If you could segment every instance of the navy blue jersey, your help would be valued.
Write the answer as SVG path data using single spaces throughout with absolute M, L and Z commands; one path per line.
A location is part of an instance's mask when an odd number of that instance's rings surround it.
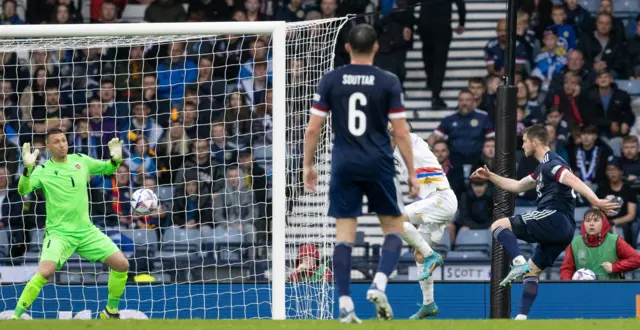
M 501 48 L 499 42 L 498 38 L 494 38 L 489 40 L 484 50 L 484 57 L 486 65 L 494 65 L 494 69 L 498 71 L 502 69 L 504 65 L 505 50 Z M 528 62 L 528 56 L 526 52 L 526 49 L 522 43 L 517 41 L 515 53 L 516 57 L 516 64 L 524 64 Z
M 575 204 L 575 193 L 572 188 L 560 182 L 564 172 L 567 171 L 571 172 L 569 164 L 564 159 L 554 152 L 550 151 L 544 156 L 543 161 L 538 165 L 534 173 L 530 174 L 531 178 L 536 180 L 537 206 L 537 210 L 560 210 L 564 211 L 573 219 Z
M 482 154 L 482 147 L 486 138 L 491 138 L 495 136 L 493 125 L 486 112 L 478 110 L 463 115 L 459 111 L 443 119 L 434 133 L 447 140 L 453 161 L 457 162 L 456 166 L 463 164 L 475 164 L 480 158 Z
M 333 112 L 331 122 L 334 139 L 332 154 L 332 177 L 348 177 L 355 180 L 375 181 L 379 179 L 386 179 L 395 177 L 393 157 L 387 127 L 388 119 L 406 118 L 403 100 L 401 84 L 395 75 L 374 66 L 366 65 L 346 65 L 326 74 L 320 82 L 317 93 L 314 98 L 311 114 L 326 116 L 329 111 Z

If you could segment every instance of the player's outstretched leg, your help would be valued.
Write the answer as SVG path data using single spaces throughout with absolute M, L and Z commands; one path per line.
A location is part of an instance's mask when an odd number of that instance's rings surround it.
M 511 270 L 505 278 L 500 284 L 502 286 L 506 286 L 511 284 L 511 282 L 522 276 L 531 270 L 530 266 L 522 255 L 517 238 L 511 229 L 511 223 L 508 218 L 503 218 L 493 223 L 491 227 L 493 237 L 501 243 L 509 256 L 513 259 Z
M 434 300 L 433 277 L 430 277 L 424 280 L 419 280 L 420 287 L 423 295 L 423 299 L 422 304 L 419 304 L 420 308 L 416 313 L 412 315 L 409 319 L 414 320 L 418 320 L 423 319 L 427 317 L 433 316 L 437 316 L 439 312 L 439 309 Z M 424 263 L 424 258 L 420 252 L 415 252 L 414 257 L 415 261 L 418 268 L 418 274 L 420 277 Z
M 393 318 L 393 312 L 385 293 L 388 277 L 396 268 L 398 263 L 401 251 L 403 245 L 401 235 L 403 232 L 403 223 L 400 216 L 379 216 L 385 236 L 382 247 L 378 269 L 370 288 L 367 292 L 367 299 L 375 305 L 377 315 L 380 319 L 389 320 Z
M 404 232 L 401 237 L 411 246 L 424 257 L 424 261 L 418 265 L 419 273 L 419 280 L 424 280 L 430 277 L 434 270 L 438 267 L 443 264 L 443 258 L 436 252 L 432 249 L 420 234 L 413 224 L 405 221 L 403 225 Z M 403 220 L 409 220 L 408 216 L 403 215 Z
M 34 276 L 26 285 L 19 299 L 11 319 L 20 319 L 23 313 L 28 309 L 38 296 L 42 288 L 47 282 L 49 277 L 53 275 L 56 269 L 57 264 L 53 261 L 42 261 L 39 265 L 38 270 Z
M 111 268 L 110 275 L 108 281 L 108 296 L 107 305 L 103 311 L 99 314 L 101 319 L 120 319 L 119 310 L 119 304 L 121 297 L 124 292 L 128 276 L 129 263 L 120 251 L 118 251 L 107 258 L 104 263 Z

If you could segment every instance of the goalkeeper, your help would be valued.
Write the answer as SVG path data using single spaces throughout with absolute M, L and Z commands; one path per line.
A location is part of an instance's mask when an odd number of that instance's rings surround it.
M 87 184 L 90 175 L 109 175 L 114 173 L 122 161 L 122 142 L 115 138 L 108 143 L 111 161 L 96 160 L 82 154 L 68 155 L 68 143 L 64 132 L 58 129 L 47 132 L 46 145 L 52 158 L 34 169 L 39 150 L 32 151 L 29 143 L 24 144 L 22 150 L 22 158 L 25 168 L 18 185 L 19 195 L 25 195 L 42 188 L 46 201 L 46 221 L 45 236 L 41 250 L 40 262 L 36 274 L 26 285 L 11 318 L 18 319 L 34 301 L 47 281 L 66 261 L 74 252 L 92 262 L 101 262 L 109 266 L 111 270 L 108 282 L 108 298 L 106 308 L 100 314 L 101 319 L 119 319 L 118 307 L 121 295 L 123 294 L 128 275 L 129 263 L 112 240 L 92 224 L 89 215 Z

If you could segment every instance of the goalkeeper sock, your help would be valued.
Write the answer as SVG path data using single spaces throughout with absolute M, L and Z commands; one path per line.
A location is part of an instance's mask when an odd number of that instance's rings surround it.
M 418 251 L 425 257 L 429 257 L 433 254 L 433 250 L 426 242 L 415 227 L 414 225 L 408 222 L 404 222 L 403 227 L 404 225 L 404 232 L 401 237 L 411 246 Z
M 518 244 L 518 241 L 514 233 L 510 230 L 504 227 L 497 227 L 493 232 L 493 236 L 501 243 L 509 256 L 514 259 L 522 255 L 520 248 Z
M 38 296 L 42 288 L 46 283 L 47 279 L 43 277 L 40 273 L 36 272 L 34 276 L 26 285 L 18 301 L 18 303 L 14 311 L 14 315 L 18 318 L 26 311 Z
M 117 311 L 119 305 L 120 299 L 124 291 L 128 276 L 128 272 L 118 272 L 111 269 L 108 281 L 108 292 L 107 309 L 111 312 Z
M 350 296 L 351 259 L 352 249 L 352 244 L 347 242 L 337 242 L 337 243 L 334 249 L 333 258 L 334 273 L 335 283 L 337 287 L 339 297 L 346 296 Z
M 519 314 L 528 315 L 530 311 L 531 307 L 537 296 L 538 292 L 538 282 L 539 278 L 536 276 L 529 276 L 524 278 L 523 283 L 523 290 L 522 294 Z
M 385 291 L 389 275 L 394 271 L 397 266 L 402 246 L 402 240 L 399 233 L 395 232 L 386 234 L 382 247 L 380 259 L 377 271 L 373 282 L 380 291 Z

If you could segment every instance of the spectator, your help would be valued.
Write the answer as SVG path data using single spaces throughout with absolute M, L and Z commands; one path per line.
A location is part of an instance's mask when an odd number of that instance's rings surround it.
M 504 76 L 505 72 L 504 71 L 505 51 L 507 43 L 506 23 L 506 19 L 500 19 L 497 24 L 496 31 L 497 37 L 489 40 L 484 50 L 484 57 L 488 73 L 490 75 Z M 522 72 L 524 68 L 524 64 L 528 62 L 528 58 L 523 44 L 516 42 L 516 48 L 515 52 L 516 58 L 516 62 L 515 71 Z
M 76 8 L 75 3 L 73 0 L 58 0 L 58 7 L 61 5 L 66 7 L 67 10 L 68 20 L 71 23 L 76 23 L 80 24 L 84 22 L 83 17 L 80 11 Z M 54 11 L 56 15 L 56 17 L 57 17 L 59 13 L 58 8 Z
M 273 106 L 272 99 L 273 95 L 272 90 L 267 90 L 264 96 L 265 97 L 264 102 L 258 105 L 253 113 L 251 135 L 252 133 L 252 139 L 251 143 L 254 148 L 264 151 L 264 148 L 272 145 L 272 135 L 273 121 L 272 123 Z
M 489 107 L 487 98 L 485 82 L 484 78 L 480 77 L 475 77 L 468 80 L 467 85 L 468 90 L 472 93 L 474 100 L 475 104 L 475 108 L 486 112 Z
M 267 183 L 267 175 L 265 169 L 255 162 L 250 146 L 240 150 L 238 154 L 238 164 L 240 171 L 240 175 L 247 184 L 248 188 L 253 192 L 253 202 L 255 205 L 256 219 L 253 224 L 258 233 L 256 238 L 261 241 L 265 241 L 269 238 L 270 226 L 268 219 L 271 214 L 270 209 L 271 205 L 268 199 L 269 191 L 269 187 Z
M 495 138 L 488 138 L 484 140 L 482 151 L 482 154 L 479 162 L 472 168 L 471 172 L 473 172 L 478 168 L 486 166 L 493 171 L 494 167 L 495 151 Z
M 556 126 L 550 124 L 546 124 L 545 126 L 547 130 L 548 136 L 548 143 L 551 150 L 556 153 L 566 161 L 569 162 L 569 156 L 567 151 L 563 140 L 558 140 L 557 135 Z
M 119 125 L 123 122 L 127 121 L 130 113 L 128 104 L 123 102 L 116 101 L 115 94 L 114 81 L 110 77 L 106 77 L 101 80 L 100 85 L 100 90 L 99 94 L 100 98 L 103 108 L 103 116 L 107 118 L 111 118 L 115 120 Z
M 216 77 L 213 75 L 214 71 L 212 59 L 209 55 L 201 55 L 198 61 L 198 73 L 197 84 L 199 96 L 210 97 L 218 100 L 224 98 L 226 93 L 227 83 L 222 77 Z
M 638 201 L 635 193 L 631 187 L 624 182 L 623 177 L 623 169 L 620 159 L 616 157 L 610 157 L 606 169 L 606 178 L 607 180 L 598 185 L 598 189 L 596 191 L 596 195 L 605 199 L 611 199 L 618 196 L 622 201 L 621 207 L 617 215 L 609 217 L 609 223 L 615 227 L 622 228 L 626 242 L 635 247 L 635 239 L 638 234 L 631 229 L 636 227 L 635 223 L 637 219 L 637 207 Z
M 440 140 L 433 143 L 432 146 L 432 150 L 442 168 L 446 175 L 452 190 L 455 192 L 458 197 L 465 191 L 465 180 L 462 166 L 456 167 L 452 166 L 449 156 L 449 149 L 447 144 L 445 140 Z
M 580 235 L 576 235 L 569 246 L 565 251 L 565 256 L 560 271 L 560 276 L 561 280 L 570 280 L 577 269 L 588 269 L 594 272 L 598 280 L 609 279 L 622 279 L 624 273 L 640 268 L 640 254 L 625 242 L 622 238 L 615 234 L 609 232 L 610 228 L 609 222 L 604 214 L 599 209 L 591 209 L 585 215 L 584 221 L 581 226 Z
M 614 16 L 613 4 L 611 0 L 600 0 L 600 5 L 599 9 L 598 14 L 603 14 L 608 15 L 612 20 L 611 30 L 611 34 L 617 41 L 621 43 L 625 41 L 625 31 L 624 24 L 621 19 Z
M 219 164 L 229 165 L 233 164 L 237 162 L 237 150 L 238 146 L 231 143 L 227 140 L 226 136 L 225 127 L 224 123 L 213 123 L 211 126 L 211 157 Z
M 564 0 L 564 6 L 567 17 L 566 22 L 573 26 L 574 30 L 576 31 L 576 35 L 578 39 L 584 34 L 591 33 L 594 24 L 593 19 L 589 11 L 582 7 L 578 2 L 578 0 Z
M 592 125 L 586 125 L 582 130 L 580 135 L 581 145 L 577 147 L 574 153 L 570 154 L 570 160 L 571 168 L 576 169 L 576 175 L 583 181 L 588 184 L 600 182 L 606 179 L 606 168 L 608 159 L 612 154 L 610 148 L 603 142 L 599 139 L 596 126 Z
M 10 230 L 10 232 L 15 238 L 14 231 L 21 231 L 21 234 L 24 235 L 24 229 L 30 229 L 26 226 L 30 223 L 23 214 L 23 204 L 21 196 L 17 193 L 17 189 L 13 188 L 11 178 L 13 173 L 5 167 L 0 167 L 0 211 L 2 215 L 0 218 L 0 230 Z
M 188 14 L 189 21 L 228 21 L 231 16 L 231 12 L 233 7 L 233 0 L 219 1 L 196 0 L 189 2 Z
M 540 107 L 543 103 L 546 96 L 546 92 L 542 93 L 541 91 L 542 85 L 542 80 L 537 77 L 527 77 L 524 81 L 527 87 L 528 93 L 528 101 L 532 106 L 536 106 Z
M 609 140 L 615 154 L 619 155 L 621 144 L 620 137 L 614 141 L 610 139 L 627 135 L 635 121 L 635 117 L 631 110 L 629 94 L 618 88 L 613 82 L 612 74 L 608 70 L 603 70 L 597 74 L 596 84 L 598 84 L 588 91 L 588 102 L 591 106 L 590 108 L 593 112 L 590 121 L 598 125 L 599 133 Z
M 5 124 L 11 125 L 13 130 L 19 129 L 20 123 L 19 113 L 19 109 L 15 101 L 16 95 L 14 92 L 11 82 L 3 79 L 0 83 L 0 111 L 4 116 L 4 120 L 9 122 Z
M 581 51 L 577 50 L 572 50 L 567 55 L 567 64 L 560 71 L 553 74 L 549 87 L 548 95 L 559 93 L 563 90 L 564 77 L 567 72 L 570 72 L 574 74 L 579 78 L 578 82 L 582 90 L 587 90 L 594 82 L 596 77 L 594 71 L 584 66 L 584 57 Z
M 252 193 L 247 186 L 239 176 L 239 171 L 237 167 L 229 167 L 226 171 L 225 189 L 215 196 L 214 201 L 214 216 L 216 223 L 216 230 L 230 234 L 233 232 L 241 232 L 246 242 L 253 242 L 254 228 L 252 223 L 256 213 L 253 201 Z
M 375 65 L 396 75 L 400 81 L 402 87 L 406 77 L 406 72 L 405 63 L 408 50 L 412 48 L 413 42 L 413 28 L 415 19 L 413 12 L 404 10 L 393 12 L 377 21 L 375 26 L 378 33 L 378 39 L 379 49 L 375 56 L 374 61 Z M 406 4 L 398 4 L 398 7 L 404 8 Z M 405 3 L 406 0 L 399 0 Z
M 260 0 L 244 0 L 244 8 L 246 12 L 248 21 L 252 22 L 259 21 L 268 21 L 272 19 L 269 16 L 262 13 L 260 9 L 261 5 Z
M 186 85 L 196 82 L 198 74 L 197 65 L 185 58 L 185 43 L 177 41 L 170 44 L 170 55 L 168 59 L 158 64 L 157 75 L 157 81 L 158 87 L 157 91 L 159 99 L 170 99 L 174 103 L 181 103 L 185 93 Z
M 100 15 L 96 23 L 107 23 L 112 24 L 119 23 L 119 19 L 120 13 L 116 4 L 117 3 L 107 0 L 102 3 L 101 8 Z
M 557 106 L 552 106 L 547 112 L 545 116 L 545 123 L 554 127 L 556 134 L 556 140 L 561 141 L 563 145 L 568 139 L 570 133 L 569 128 L 567 122 L 563 120 L 563 114 Z
M 245 63 L 241 67 L 238 78 L 239 80 L 239 87 L 246 93 L 251 104 L 254 106 L 263 98 L 262 94 L 267 86 L 272 84 L 272 65 L 271 56 L 268 52 L 267 45 L 265 41 L 259 38 L 251 42 L 249 47 L 250 53 L 250 59 Z
M 100 139 L 98 145 L 102 146 L 98 153 L 99 159 L 105 159 L 109 158 L 109 152 L 107 144 L 111 139 L 116 137 L 116 120 L 110 117 L 104 117 L 105 110 L 103 108 L 99 99 L 95 97 L 89 101 L 88 109 L 86 110 L 88 118 L 89 130 L 91 137 Z
M 542 88 L 541 86 L 542 91 L 547 92 L 554 74 L 561 73 L 568 60 L 564 55 L 566 50 L 558 44 L 559 41 L 558 32 L 555 27 L 547 29 L 544 33 L 543 46 L 540 53 L 535 57 L 535 67 L 531 75 L 537 77 L 543 81 Z
M 21 93 L 21 97 L 19 99 L 19 105 L 21 112 L 20 119 L 27 121 L 31 119 L 31 108 L 35 105 L 43 105 L 45 102 L 45 98 L 44 91 L 47 80 L 47 70 L 44 66 L 40 66 L 34 70 L 33 70 L 29 86 L 24 87 Z M 29 125 L 28 121 L 26 125 Z
M 232 144 L 239 145 L 249 145 L 251 138 L 252 114 L 251 109 L 246 100 L 246 95 L 238 89 L 234 89 L 228 94 L 226 107 L 224 115 L 224 121 L 226 129 L 226 135 L 230 138 Z
M 92 76 L 86 75 L 87 69 L 86 65 L 82 64 L 74 64 L 71 69 L 70 75 L 74 79 L 66 79 L 60 87 L 61 95 L 61 99 L 64 104 L 69 104 L 75 114 L 86 116 L 85 108 L 92 98 L 99 95 L 100 85 Z
M 185 102 L 183 106 L 182 112 L 179 117 L 182 124 L 189 138 L 196 138 L 206 134 L 199 133 L 200 129 L 199 130 L 198 117 L 198 112 L 195 105 L 189 102 Z
M 422 41 L 422 56 L 424 68 L 427 78 L 427 89 L 431 90 L 431 107 L 438 109 L 447 107 L 447 104 L 441 99 L 441 94 L 446 69 L 449 49 L 452 38 L 452 2 L 455 2 L 458 15 L 458 25 L 455 29 L 455 33 L 459 35 L 463 34 L 466 20 L 466 6 L 464 0 L 456 0 L 454 1 L 425 1 L 421 2 L 420 16 L 417 22 L 417 31 Z
M 489 75 L 486 79 L 486 91 L 482 99 L 486 99 L 487 110 L 486 111 L 492 123 L 495 123 L 495 114 L 497 106 L 497 90 L 501 83 L 502 78 L 495 75 Z
M 516 135 L 519 142 L 522 138 L 524 133 L 525 128 L 526 130 L 527 125 L 525 125 L 526 114 L 526 110 L 524 107 L 518 106 L 516 109 Z
M 338 6 L 338 1 L 336 0 L 320 0 L 319 3 L 319 8 L 323 19 L 326 19 L 335 18 Z
M 167 127 L 171 118 L 172 107 L 171 100 L 159 98 L 157 94 L 157 80 L 155 74 L 145 74 L 142 79 L 142 101 L 149 105 L 151 109 L 151 113 L 155 114 L 158 122 L 162 127 Z
M 275 16 L 275 20 L 282 21 L 293 22 L 302 21 L 305 16 L 305 11 L 302 5 L 303 0 L 289 0 L 289 4 L 281 6 Z
M 68 6 L 63 4 L 58 4 L 55 8 L 54 13 L 52 16 L 50 24 L 69 24 L 73 23 L 71 20 L 70 10 Z
M 65 132 L 69 132 L 72 126 L 71 120 L 69 119 L 73 118 L 73 113 L 71 109 L 60 104 L 60 95 L 59 88 L 56 81 L 52 80 L 49 80 L 45 88 L 45 101 L 43 105 L 34 105 L 31 109 L 31 117 L 33 124 L 32 128 L 34 133 L 41 134 L 45 134 L 50 128 L 59 128 Z
M 152 116 L 150 116 L 151 112 L 149 105 L 143 102 L 136 102 L 131 105 L 133 115 L 129 120 L 129 126 L 124 130 L 126 133 L 126 137 L 121 140 L 126 141 L 136 141 L 138 136 L 144 136 L 148 144 L 148 148 L 153 151 L 162 137 L 163 133 L 162 127 L 158 125 Z
M 547 27 L 553 23 L 551 16 L 551 9 L 553 5 L 552 0 L 542 0 L 538 1 L 534 0 L 524 0 L 518 2 L 519 6 L 519 10 L 523 11 L 529 14 L 531 18 L 531 28 L 535 31 L 537 40 L 541 40 L 543 36 L 543 32 Z
M 574 29 L 571 25 L 567 23 L 567 15 L 565 9 L 563 5 L 553 5 L 552 10 L 552 19 L 553 23 L 547 30 L 551 29 L 555 30 L 556 34 L 558 38 L 558 45 L 565 51 L 558 55 L 563 55 L 572 50 L 575 49 L 577 40 L 576 33 Z
M 73 153 L 79 153 L 87 155 L 95 159 L 101 159 L 102 157 L 101 149 L 102 149 L 100 138 L 91 135 L 90 130 L 91 129 L 87 120 L 76 120 L 76 128 L 74 134 L 73 139 L 70 144 L 71 149 Z M 101 133 L 100 131 L 96 133 Z
M 626 49 L 627 59 L 627 66 L 628 70 L 627 74 L 629 78 L 636 80 L 640 79 L 640 14 L 635 19 L 629 23 L 630 25 L 635 23 L 635 35 L 627 41 Z
M 143 75 L 156 70 L 152 67 L 150 61 L 145 61 L 144 56 L 144 46 L 131 46 L 129 49 L 128 61 L 124 60 L 117 63 L 115 69 L 116 74 L 115 79 L 115 86 L 117 93 L 117 100 L 127 102 L 136 94 L 140 95 L 142 91 Z M 142 97 L 138 96 L 138 100 Z
M 236 83 L 239 76 L 240 68 L 244 66 L 240 65 L 248 59 L 254 56 L 250 55 L 249 46 L 249 42 L 247 38 L 243 36 L 224 35 L 216 38 L 215 42 L 212 46 L 213 60 L 213 76 L 222 78 L 229 83 Z M 255 53 L 252 47 L 252 53 Z M 254 69 L 251 65 L 250 69 Z
M 598 72 L 607 69 L 613 72 L 615 77 L 625 74 L 624 51 L 624 46 L 623 42 L 612 34 L 612 19 L 611 15 L 600 13 L 596 20 L 596 31 L 593 33 L 589 33 L 582 35 L 577 48 L 584 54 L 587 68 L 593 67 L 594 71 Z
M 157 173 L 157 168 L 155 160 L 149 148 L 148 140 L 143 136 L 138 136 L 128 159 L 125 160 L 125 164 L 129 167 L 134 183 L 138 185 L 142 185 L 143 181 L 146 176 L 156 177 Z
M 179 185 L 174 194 L 175 198 L 173 204 L 172 220 L 174 225 L 186 228 L 198 228 L 201 226 L 209 226 L 213 227 L 214 222 L 212 206 L 213 202 L 211 193 L 208 189 L 207 185 L 198 181 L 198 175 L 195 171 L 191 170 L 185 173 L 185 184 Z
M 146 9 L 144 15 L 144 21 L 153 23 L 156 22 L 185 22 L 187 19 L 187 14 L 182 4 L 173 0 L 154 0 Z
M 0 16 L 0 25 L 9 25 L 24 24 L 24 22 L 17 14 L 16 8 L 17 6 L 15 0 L 4 0 L 2 4 L 2 13 Z
M 542 108 L 537 102 L 531 101 L 529 97 L 530 93 L 527 84 L 523 81 L 519 81 L 516 85 L 518 89 L 517 94 L 517 107 L 522 108 L 524 111 L 523 122 L 525 126 L 529 126 L 534 124 L 543 120 Z
M 210 142 L 206 139 L 195 139 L 191 141 L 191 149 L 189 154 L 189 158 L 185 160 L 184 166 L 177 176 L 177 181 L 174 181 L 174 184 L 184 182 L 185 173 L 183 172 L 193 169 L 197 171 L 198 177 L 198 181 L 206 183 L 210 191 L 217 192 L 224 188 L 224 166 L 220 164 L 215 163 L 210 156 Z
M 320 254 L 316 246 L 312 244 L 304 244 L 299 247 L 299 251 L 295 261 L 295 270 L 289 274 L 289 281 L 293 283 L 299 282 L 308 283 L 320 282 L 325 283 L 332 281 L 333 275 L 330 268 L 323 264 L 320 258 Z
M 479 161 L 482 151 L 483 142 L 485 138 L 491 138 L 495 135 L 492 124 L 485 112 L 475 110 L 473 96 L 468 90 L 464 90 L 459 93 L 458 102 L 458 109 L 457 113 L 444 118 L 439 126 L 429 138 L 429 144 L 432 145 L 436 140 L 443 139 L 447 140 L 451 153 L 451 161 L 454 166 L 471 165 Z M 465 178 L 469 177 L 468 173 L 465 172 Z
M 517 14 L 517 23 L 516 32 L 517 38 L 516 40 L 524 46 L 526 55 L 530 65 L 532 65 L 533 55 L 535 50 L 539 48 L 539 42 L 536 37 L 535 33 L 530 27 L 530 18 L 529 14 L 521 10 Z
M 91 199 L 91 216 L 94 223 L 99 226 L 114 227 L 122 226 L 129 229 L 133 223 L 131 204 L 132 187 L 131 186 L 129 169 L 126 164 L 121 164 L 114 175 L 109 178 L 105 178 L 102 185 L 102 189 L 90 189 Z
M 176 180 L 176 176 L 179 170 L 184 164 L 186 158 L 189 152 L 189 138 L 181 122 L 177 121 L 172 121 L 168 129 L 168 133 L 164 135 L 163 139 L 158 144 L 156 148 L 158 156 L 158 166 L 160 170 L 160 174 L 159 177 L 161 184 L 170 184 Z
M 586 104 L 586 96 L 582 96 L 582 89 L 580 85 L 580 79 L 574 72 L 566 72 L 564 75 L 563 89 L 560 91 L 550 95 L 549 99 L 551 102 L 548 107 L 557 107 L 560 111 L 567 122 L 569 126 L 569 131 L 584 124 L 586 119 L 591 119 L 584 115 L 584 113 L 588 108 L 588 104 Z
M 462 196 L 459 209 L 459 214 L 456 220 L 456 224 L 459 226 L 458 230 L 470 230 L 489 229 L 492 223 L 493 201 L 493 196 L 487 180 L 472 179 L 469 188 Z
M 0 167 L 4 169 L 9 171 L 9 175 L 17 174 L 17 170 L 19 159 L 19 150 L 17 145 L 8 140 L 5 134 L 4 129 L 0 129 Z
M 128 0 L 90 0 L 91 5 L 90 6 L 90 19 L 91 23 L 95 23 L 100 22 L 101 17 L 103 13 L 104 6 L 102 5 L 106 2 L 109 2 L 115 5 L 114 11 L 117 19 L 123 13 L 127 4 Z
M 640 163 L 639 146 L 638 137 L 630 135 L 623 137 L 622 150 L 622 156 L 620 161 L 625 176 L 628 181 L 636 181 L 640 176 Z

